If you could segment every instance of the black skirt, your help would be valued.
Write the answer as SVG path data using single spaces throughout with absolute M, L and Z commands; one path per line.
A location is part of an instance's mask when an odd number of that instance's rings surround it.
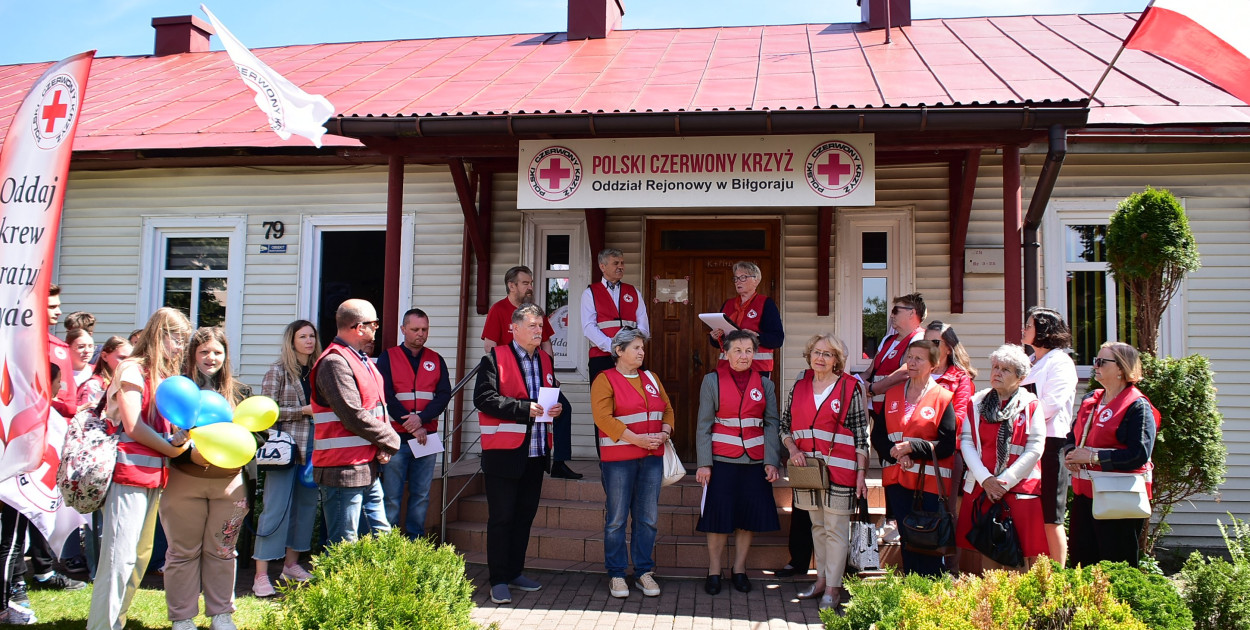
M 766 532 L 780 530 L 780 525 L 771 484 L 766 480 L 763 463 L 741 464 L 713 461 L 711 480 L 708 485 L 703 513 L 696 527 L 697 531 L 708 533 L 731 533 L 737 529 L 755 532 Z

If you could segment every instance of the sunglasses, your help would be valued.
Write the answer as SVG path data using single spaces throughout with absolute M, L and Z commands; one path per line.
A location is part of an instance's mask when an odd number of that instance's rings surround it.
M 909 306 L 896 305 L 892 308 L 891 313 L 895 315 L 899 314 L 900 310 L 916 311 L 915 307 Z
M 1114 364 L 1118 365 L 1118 361 L 1114 359 L 1106 359 L 1099 357 L 1095 357 L 1092 362 L 1094 367 L 1101 367 L 1108 364 Z

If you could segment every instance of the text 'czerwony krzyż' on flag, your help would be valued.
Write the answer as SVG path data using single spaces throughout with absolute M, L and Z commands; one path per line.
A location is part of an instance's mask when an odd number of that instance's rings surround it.
M 1155 0 L 1145 11 L 1125 42 L 1125 47 L 1155 54 L 1185 66 L 1250 105 L 1250 0 Z
M 323 123 L 335 114 L 335 107 L 323 96 L 308 94 L 258 59 L 249 49 L 236 39 L 205 5 L 201 4 L 200 8 L 207 15 L 231 60 L 243 81 L 256 92 L 255 103 L 268 118 L 270 126 L 276 134 L 284 140 L 295 134 L 309 138 L 318 149 L 322 146 L 321 138 L 327 132 Z

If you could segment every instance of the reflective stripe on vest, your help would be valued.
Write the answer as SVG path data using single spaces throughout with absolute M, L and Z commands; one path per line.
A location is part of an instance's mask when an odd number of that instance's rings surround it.
M 733 317 L 737 313 L 736 306 L 741 299 L 737 297 L 731 298 L 723 304 L 722 311 L 731 321 L 740 328 L 752 331 L 759 334 L 766 297 L 757 293 L 752 299 L 740 322 Z M 758 347 L 753 357 L 752 369 L 758 372 L 771 372 L 774 368 L 774 353 L 773 349 Z M 727 357 L 723 351 L 719 357 L 717 367 L 728 366 Z
M 370 412 L 376 421 L 385 422 L 384 393 L 382 378 L 371 362 L 361 360 L 355 350 L 333 341 L 314 364 L 309 376 L 311 392 L 310 403 L 313 413 L 314 437 L 313 467 L 341 467 L 365 464 L 376 458 L 378 450 L 375 445 L 347 429 L 332 408 L 319 404 L 316 398 L 316 373 L 323 359 L 332 353 L 339 355 L 347 362 L 352 372 L 359 394 L 362 407 Z
M 1149 404 L 1149 400 L 1136 386 L 1130 385 L 1102 408 L 1098 408 L 1106 391 L 1101 388 L 1081 402 L 1073 429 L 1075 437 L 1075 443 L 1097 451 L 1122 449 L 1127 447 L 1117 439 L 1116 433 L 1128 409 L 1140 398 L 1145 398 Z M 1092 486 L 1085 470 L 1101 471 L 1101 465 L 1094 464 L 1083 467 L 1079 473 L 1072 475 L 1072 486 L 1074 493 L 1089 498 L 1093 496 Z M 1120 472 L 1146 472 L 1148 498 L 1153 498 L 1152 475 L 1153 464 L 1149 459 L 1144 466 L 1130 471 L 1116 471 Z M 1158 429 L 1161 423 L 1160 413 L 1151 403 L 1150 407 Z M 1097 412 L 1097 417 L 1090 419 Z M 1086 431 L 1090 432 L 1085 438 Z
M 610 339 L 623 327 L 637 327 L 637 308 L 641 295 L 636 288 L 623 282 L 619 284 L 618 291 L 620 298 L 620 305 L 613 299 L 610 291 L 602 281 L 589 285 L 593 300 L 597 327 Z M 610 357 L 611 353 L 602 351 L 591 343 L 588 353 L 590 357 Z
M 607 377 L 613 393 L 613 416 L 626 425 L 627 429 L 638 435 L 662 432 L 665 406 L 657 381 L 651 372 L 640 372 L 636 378 L 643 378 L 644 392 L 641 396 L 629 378 L 614 368 L 603 372 Z M 622 461 L 642 458 L 649 455 L 664 456 L 664 445 L 652 452 L 622 440 L 614 441 L 596 426 L 601 461 Z
M 763 419 L 767 406 L 760 373 L 752 370 L 744 393 L 738 390 L 728 367 L 717 367 L 719 394 L 718 405 L 712 430 L 712 452 L 714 456 L 730 459 L 740 458 L 744 453 L 753 461 L 762 461 L 764 457 L 764 440 Z
M 395 346 L 387 350 L 390 367 L 391 388 L 395 393 L 395 397 L 408 412 L 422 412 L 434 397 L 433 391 L 438 387 L 441 376 L 442 357 L 436 352 L 428 348 L 423 348 L 417 358 L 420 364 L 420 369 L 414 373 L 407 351 L 401 346 Z M 409 433 L 402 424 L 390 418 L 390 424 L 397 433 L 404 434 Z M 433 430 L 437 430 L 437 418 L 433 418 L 422 425 L 434 424 Z M 428 425 L 426 430 L 432 430 Z
M 804 372 L 795 385 L 791 405 L 792 427 L 801 427 L 791 433 L 798 447 L 810 456 L 818 457 L 828 466 L 831 481 L 840 486 L 853 488 L 856 484 L 858 467 L 854 436 L 846 424 L 851 398 L 856 393 L 853 378 L 845 374 L 840 376 L 834 388 L 818 408 L 815 406 L 814 373 L 810 370 Z
M 1008 456 L 1005 462 L 1004 470 L 1014 465 L 1021 455 L 1026 451 L 1029 423 L 1045 421 L 1044 417 L 1038 415 L 1040 404 L 1035 398 L 1029 402 L 1013 422 L 1012 432 L 1008 448 Z M 975 441 L 977 452 L 981 455 L 982 463 L 994 476 L 997 463 L 997 436 L 1000 424 L 984 422 L 979 411 L 973 420 L 971 431 Z M 1027 475 L 1008 490 L 1016 494 L 1036 496 L 1041 494 L 1041 462 L 1039 458 Z M 973 408 L 977 409 L 984 395 L 973 398 Z M 985 447 L 987 437 L 991 448 L 987 451 Z M 968 479 L 975 485 L 975 480 L 969 475 Z M 971 489 L 965 481 L 965 490 Z
M 108 432 L 119 436 L 113 481 L 125 485 L 148 488 L 163 488 L 167 482 L 168 471 L 166 458 L 159 452 L 135 441 L 119 424 L 113 426 L 110 422 Z M 164 439 L 168 439 L 172 433 L 170 424 L 160 415 L 152 401 L 146 376 L 144 369 L 144 380 L 140 415 L 139 420 L 146 424 Z
M 879 347 L 872 363 L 872 382 L 876 383 L 896 372 L 904 363 L 908 347 L 915 341 L 923 340 L 925 331 L 922 327 L 916 329 L 911 335 L 904 340 L 896 333 L 886 338 Z M 872 410 L 880 414 L 885 398 L 885 392 L 877 392 L 871 399 Z
M 529 427 L 525 422 L 519 423 L 494 417 L 479 409 L 478 417 L 481 436 L 482 448 L 488 450 L 509 450 L 521 447 L 525 444 Z M 497 392 L 504 397 L 522 400 L 533 400 L 529 394 L 524 375 L 511 343 L 496 346 L 492 348 L 497 366 Z M 539 348 L 538 352 L 541 368 L 540 385 L 550 387 L 555 386 L 552 358 Z M 553 443 L 552 431 L 547 431 L 547 445 L 550 450 Z
M 890 441 L 897 442 L 909 438 L 916 438 L 935 443 L 941 419 L 953 398 L 952 393 L 930 382 L 925 392 L 921 396 L 907 422 L 903 421 L 905 402 L 904 394 L 906 383 L 893 387 L 887 392 L 884 407 L 887 434 L 900 436 Z M 899 484 L 908 489 L 915 490 L 918 485 L 922 462 L 913 461 L 911 468 L 903 468 L 896 463 L 883 468 L 882 485 Z M 943 480 L 947 480 L 943 485 L 944 495 L 953 491 L 948 481 L 952 477 L 953 454 L 936 462 L 924 462 L 926 474 L 923 491 L 939 494 L 937 481 L 934 474 L 934 468 Z

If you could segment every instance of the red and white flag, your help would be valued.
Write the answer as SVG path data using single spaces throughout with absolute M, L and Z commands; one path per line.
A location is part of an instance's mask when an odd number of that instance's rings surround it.
M 1149 52 L 1183 65 L 1250 105 L 1250 3 L 1245 0 L 1155 0 L 1145 11 L 1125 42 L 1125 47 Z
M 38 79 L 14 115 L 0 153 L 0 425 L 0 481 L 37 468 L 44 459 L 51 397 L 49 378 L 47 300 L 72 149 L 94 50 L 55 63 Z M 62 378 L 73 379 L 73 374 L 62 374 Z
M 68 537 L 88 522 L 84 516 L 65 504 L 56 482 L 56 478 L 68 422 L 53 409 L 49 417 L 44 457 L 35 470 L 28 473 L 22 473 L 0 482 L 0 499 L 16 509 L 40 530 L 54 553 L 59 556 Z

